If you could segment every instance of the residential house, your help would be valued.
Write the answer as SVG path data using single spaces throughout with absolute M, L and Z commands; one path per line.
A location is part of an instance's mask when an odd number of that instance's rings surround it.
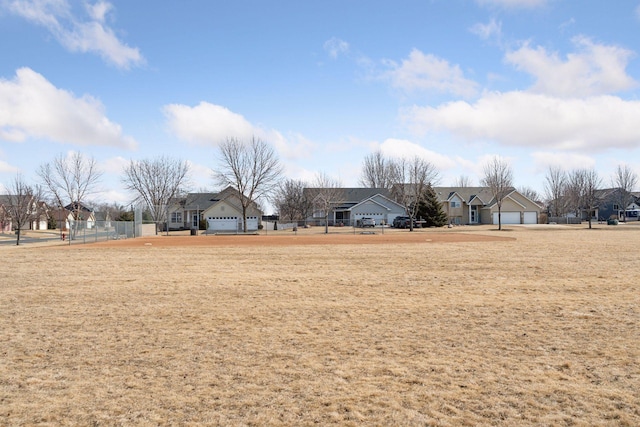
M 21 226 L 23 230 L 46 230 L 48 223 L 47 218 L 48 208 L 45 202 L 39 201 L 33 201 L 31 208 L 30 220 Z M 10 213 L 11 196 L 7 195 L 0 195 L 0 232 L 11 232 L 13 228 L 13 220 Z
M 489 187 L 434 187 L 438 200 L 442 203 L 443 209 L 449 218 L 449 223 L 462 225 L 477 224 L 498 224 L 498 204 Z M 536 202 L 529 199 L 512 187 L 502 201 L 501 214 L 501 224 L 538 224 L 542 207 Z
M 404 207 L 392 199 L 389 190 L 378 188 L 341 188 L 335 190 L 334 194 L 338 195 L 336 200 L 331 203 L 332 207 L 329 213 L 328 218 L 329 225 L 344 225 L 348 226 L 357 225 L 360 219 L 365 218 L 373 218 L 377 224 L 390 224 L 398 216 L 402 216 L 406 215 L 406 211 Z M 306 219 L 319 225 L 324 223 L 325 213 L 319 209 L 314 209 L 313 216 Z M 317 198 L 320 190 L 316 188 L 305 188 L 304 191 L 307 198 L 312 201 Z
M 12 219 L 7 207 L 0 200 L 0 233 L 7 233 L 11 232 L 12 228 Z
M 183 197 L 176 198 L 171 201 L 168 215 L 169 229 L 175 230 L 186 229 L 198 229 L 201 221 L 205 219 L 207 232 L 238 232 L 243 230 L 243 218 L 241 200 L 242 195 L 232 187 L 228 187 L 219 193 L 190 193 Z M 256 203 L 252 201 L 247 212 L 247 231 L 258 231 L 261 222 L 262 212 Z
M 64 207 L 64 209 L 72 213 L 74 219 L 81 221 L 82 227 L 89 229 L 94 228 L 96 219 L 94 210 L 86 205 L 81 203 L 74 202 Z M 77 219 L 75 216 L 77 212 Z
M 625 212 L 629 210 L 630 220 L 637 220 L 637 205 L 640 205 L 640 193 L 630 193 L 625 203 L 623 199 L 620 188 L 596 189 L 596 196 L 598 199 L 598 206 L 593 214 L 594 218 L 601 220 L 616 219 L 621 220 L 625 220 Z M 583 219 L 588 219 L 588 213 L 583 210 L 582 215 Z

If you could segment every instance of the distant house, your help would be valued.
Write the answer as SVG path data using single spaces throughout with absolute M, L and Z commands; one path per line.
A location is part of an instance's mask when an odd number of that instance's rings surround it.
M 594 213 L 594 217 L 601 220 L 616 219 L 621 220 L 625 220 L 625 213 L 629 211 L 630 218 L 637 221 L 637 207 L 634 206 L 640 205 L 640 193 L 636 193 L 630 192 L 625 204 L 619 188 L 610 188 L 608 189 L 600 189 L 595 192 L 598 199 L 598 207 Z M 583 210 L 583 219 L 587 219 L 587 212 Z
M 373 218 L 377 224 L 390 224 L 398 216 L 407 215 L 404 207 L 392 199 L 389 190 L 378 188 L 339 188 L 331 191 L 336 195 L 336 200 L 331 202 L 331 211 L 328 216 L 329 225 L 344 225 L 348 226 L 357 225 L 359 220 L 363 218 Z M 318 209 L 314 209 L 313 215 L 305 220 L 319 224 L 323 224 L 326 213 Z M 316 188 L 304 188 L 305 197 L 312 202 L 317 198 L 321 190 Z
M 496 200 L 488 187 L 434 187 L 437 196 L 449 218 L 449 223 L 465 225 L 474 224 L 498 224 L 498 208 Z M 512 188 L 503 199 L 501 210 L 501 224 L 537 224 L 540 218 L 541 206 Z
M 44 202 L 34 200 L 31 207 L 30 220 L 22 225 L 22 230 L 46 230 L 48 223 L 47 219 L 48 211 L 48 205 Z M 7 195 L 0 195 L 0 232 L 11 232 L 14 226 L 14 222 L 10 212 L 11 196 Z
M 190 193 L 183 197 L 176 198 L 170 201 L 168 224 L 170 230 L 199 229 L 201 220 L 206 224 L 207 232 L 239 232 L 243 230 L 243 219 L 241 201 L 239 192 L 230 186 L 218 193 Z M 263 213 L 255 202 L 250 204 L 247 214 L 247 231 L 258 231 Z
M 64 207 L 64 209 L 72 213 L 74 219 L 82 222 L 84 228 L 90 229 L 94 227 L 96 219 L 94 210 L 82 203 L 74 202 Z M 75 216 L 77 212 L 77 219 Z

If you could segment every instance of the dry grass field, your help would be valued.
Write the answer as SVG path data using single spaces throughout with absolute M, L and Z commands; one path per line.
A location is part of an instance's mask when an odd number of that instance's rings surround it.
M 501 233 L 487 226 L 436 230 L 386 231 L 384 235 L 306 235 L 158 237 L 67 247 L 8 246 L 0 248 L 4 266 L 0 278 L 0 425 L 97 426 L 219 425 L 250 426 L 279 425 L 532 426 L 640 426 L 640 225 L 598 226 L 591 231 L 583 227 L 511 227 Z

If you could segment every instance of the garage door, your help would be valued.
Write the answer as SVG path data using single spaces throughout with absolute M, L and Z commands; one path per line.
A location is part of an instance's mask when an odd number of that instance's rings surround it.
M 502 212 L 501 215 L 501 223 L 504 224 L 520 224 L 520 212 Z M 497 225 L 498 223 L 498 213 L 496 212 L 494 213 L 493 214 L 493 224 Z
M 524 212 L 524 224 L 537 224 L 537 213 L 535 212 Z
M 208 217 L 207 220 L 208 225 L 207 229 L 208 231 L 219 232 L 223 231 L 230 232 L 230 231 L 235 232 L 240 231 L 241 227 L 238 217 Z

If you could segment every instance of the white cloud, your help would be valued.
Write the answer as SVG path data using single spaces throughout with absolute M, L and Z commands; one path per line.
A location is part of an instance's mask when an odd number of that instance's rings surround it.
M 44 27 L 67 49 L 72 52 L 93 52 L 98 54 L 106 61 L 120 68 L 127 69 L 134 65 L 140 65 L 145 62 L 138 48 L 129 47 L 118 38 L 112 28 L 105 24 L 105 17 L 113 8 L 110 3 L 102 1 L 92 4 L 86 4 L 87 19 L 82 19 L 74 14 L 67 0 L 5 0 L 4 3 L 9 11 L 33 23 Z
M 626 49 L 616 46 L 597 44 L 585 37 L 575 37 L 573 41 L 579 52 L 569 54 L 564 61 L 556 52 L 550 53 L 542 47 L 533 48 L 526 44 L 517 50 L 506 54 L 505 60 L 517 68 L 534 76 L 536 81 L 531 91 L 556 96 L 576 96 L 580 97 L 605 94 L 626 90 L 636 86 L 635 80 L 626 73 L 626 66 L 633 53 Z
M 287 138 L 275 129 L 264 129 L 251 123 L 243 116 L 233 112 L 225 107 L 206 102 L 202 102 L 194 107 L 178 104 L 172 104 L 164 107 L 164 111 L 170 131 L 180 139 L 196 144 L 208 146 L 217 146 L 228 138 L 237 138 L 241 140 L 250 140 L 253 136 L 273 145 L 280 155 L 286 159 L 296 159 L 309 157 L 317 146 L 301 135 L 293 133 Z
M 548 3 L 548 0 L 476 0 L 477 3 L 481 5 L 494 6 L 509 8 L 534 8 L 544 6 Z
M 396 158 L 412 159 L 416 156 L 430 162 L 440 170 L 450 169 L 456 166 L 456 162 L 450 158 L 446 156 L 427 149 L 417 144 L 407 140 L 395 139 L 391 138 L 385 140 L 379 147 L 380 151 L 386 156 Z
M 502 26 L 501 22 L 497 22 L 493 17 L 488 24 L 477 23 L 470 28 L 470 31 L 474 34 L 478 35 L 482 40 L 487 40 L 493 37 L 500 38 L 502 33 Z
M 548 147 L 557 150 L 588 150 L 593 151 L 611 148 L 640 148 L 640 128 L 637 124 L 640 113 L 640 101 L 627 101 L 611 96 L 601 96 L 582 99 L 564 99 L 523 92 L 509 92 L 507 93 L 485 93 L 482 98 L 472 104 L 462 101 L 452 102 L 435 107 L 414 107 L 404 111 L 404 118 L 417 133 L 446 131 L 454 135 L 473 141 L 490 140 L 508 146 Z
M 392 86 L 408 93 L 416 91 L 433 91 L 447 93 L 465 97 L 474 96 L 477 91 L 477 83 L 464 77 L 462 70 L 456 65 L 451 65 L 445 60 L 432 55 L 423 53 L 414 48 L 407 59 L 403 60 L 400 65 L 392 61 L 386 61 L 392 69 L 385 74 L 391 81 Z
M 121 175 L 125 167 L 129 165 L 130 160 L 120 156 L 109 158 L 101 162 L 100 166 L 103 171 L 107 173 L 111 173 Z
M 4 161 L 0 160 L 0 173 L 16 173 L 20 172 L 19 168 L 15 167 Z
M 164 113 L 167 118 L 170 131 L 182 140 L 198 144 L 216 146 L 230 137 L 242 139 L 249 139 L 256 134 L 256 128 L 240 114 L 235 113 L 224 107 L 206 102 L 202 102 L 195 107 L 179 104 L 172 104 L 164 106 Z
M 534 163 L 534 167 L 535 173 L 541 173 L 546 171 L 550 166 L 559 167 L 564 170 L 567 171 L 574 169 L 591 168 L 595 166 L 595 159 L 584 154 L 559 152 L 539 151 L 531 153 Z
M 28 68 L 21 68 L 16 71 L 16 76 L 12 81 L 0 80 L 0 139 L 16 142 L 21 142 L 31 138 L 44 138 L 63 143 L 71 143 L 84 146 L 98 145 L 134 149 L 138 143 L 131 137 L 123 135 L 121 126 L 110 121 L 105 115 L 103 106 L 98 100 L 87 95 L 79 98 L 69 92 L 55 87 L 41 75 Z
M 328 55 L 333 59 L 337 59 L 338 56 L 345 54 L 349 52 L 349 44 L 341 39 L 334 37 L 326 41 L 323 46 Z

